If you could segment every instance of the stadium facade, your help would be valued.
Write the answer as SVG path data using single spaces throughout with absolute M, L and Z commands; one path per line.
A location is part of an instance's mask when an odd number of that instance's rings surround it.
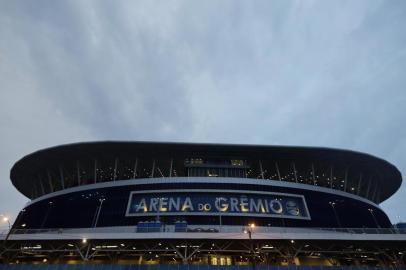
M 401 174 L 391 163 L 370 155 L 351 151 L 325 148 L 239 145 L 138 142 L 92 142 L 58 146 L 33 153 L 19 160 L 11 170 L 11 181 L 19 191 L 31 200 L 19 214 L 8 234 L 3 236 L 4 247 L 0 257 L 3 263 L 77 264 L 86 263 L 233 265 L 260 265 L 403 266 L 406 249 L 406 235 L 402 229 L 394 228 L 379 204 L 394 194 L 401 185 Z

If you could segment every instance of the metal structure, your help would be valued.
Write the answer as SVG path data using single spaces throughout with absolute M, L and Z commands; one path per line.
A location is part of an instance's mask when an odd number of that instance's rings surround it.
M 29 231 L 25 230 L 15 231 L 0 254 L 4 261 L 17 263 L 34 262 L 63 263 L 69 262 L 82 263 L 120 263 L 135 264 L 139 263 L 160 264 L 213 264 L 213 260 L 230 259 L 233 264 L 246 265 L 250 262 L 256 265 L 279 265 L 298 264 L 302 260 L 311 260 L 325 263 L 332 265 L 380 265 L 396 267 L 404 266 L 406 247 L 406 231 L 393 229 L 342 229 L 322 228 L 310 230 L 306 228 L 249 228 L 247 236 L 247 228 L 235 227 L 226 227 L 217 233 L 187 232 L 182 233 L 166 232 L 164 237 L 162 232 L 137 233 L 129 228 L 102 228 L 83 230 L 57 230 Z
M 371 155 L 345 150 L 309 147 L 132 142 L 96 142 L 65 145 L 38 151 L 23 158 L 14 165 L 10 175 L 13 185 L 31 200 L 19 214 L 11 229 L 0 236 L 3 241 L 0 257 L 2 264 L 109 264 L 212 265 L 249 266 L 255 270 L 271 265 L 324 266 L 360 266 L 403 267 L 405 262 L 406 231 L 393 227 L 379 204 L 396 192 L 402 181 L 400 173 L 392 164 Z

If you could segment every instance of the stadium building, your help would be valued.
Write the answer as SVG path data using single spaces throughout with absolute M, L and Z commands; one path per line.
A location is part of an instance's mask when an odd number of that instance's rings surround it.
M 65 264 L 165 265 L 169 268 L 190 265 L 200 266 L 223 265 L 258 268 L 327 266 L 336 267 L 404 267 L 406 247 L 406 230 L 394 227 L 379 205 L 398 190 L 402 181 L 400 172 L 391 163 L 367 154 L 351 151 L 325 148 L 245 145 L 138 142 L 92 142 L 58 146 L 38 151 L 24 157 L 13 166 L 10 176 L 14 187 L 31 200 L 19 214 L 9 232 L 0 236 L 4 240 L 0 258 L 3 267 L 12 264 Z

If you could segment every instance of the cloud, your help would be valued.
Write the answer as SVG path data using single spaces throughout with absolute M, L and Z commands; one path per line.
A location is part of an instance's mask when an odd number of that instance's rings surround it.
M 9 169 L 16 160 L 37 149 L 67 142 L 104 139 L 190 141 L 330 146 L 363 151 L 388 159 L 405 172 L 406 129 L 403 124 L 406 114 L 405 69 L 406 45 L 406 5 L 401 1 L 346 1 L 336 2 L 314 1 L 259 1 L 252 3 L 243 1 L 203 2 L 174 1 L 162 2 L 149 1 L 141 2 L 76 1 L 62 2 L 37 1 L 35 5 L 15 1 L 0 4 L 0 73 L 1 175 L 4 180 L 0 185 L 3 194 L 10 194 L 9 198 L 0 198 L 0 213 L 8 211 L 16 213 L 24 201 L 7 180 Z M 393 220 L 396 215 L 406 216 L 406 212 L 394 206 L 404 204 L 404 188 L 383 205 Z

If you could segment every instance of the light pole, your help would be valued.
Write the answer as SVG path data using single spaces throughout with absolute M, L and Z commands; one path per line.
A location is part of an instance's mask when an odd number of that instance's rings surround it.
M 375 216 L 373 212 L 374 212 L 373 209 L 369 208 L 368 209 L 368 210 L 370 213 L 375 223 L 378 228 L 381 228 L 377 221 Z
M 8 224 L 9 229 L 5 238 L 3 242 L 3 246 L 5 250 L 6 248 L 6 243 L 10 235 L 12 230 L 11 229 L 11 225 L 8 217 L 4 215 L 0 215 L 0 216 L 4 216 L 3 217 L 2 221 L 5 222 L 9 223 Z
M 342 227 L 340 222 L 335 208 L 336 202 L 332 202 L 330 201 L 329 203 L 332 208 L 333 211 L 337 222 L 337 224 L 339 227 L 340 228 Z
M 98 208 L 95 221 L 94 226 L 95 227 L 97 227 L 97 225 L 99 217 L 103 202 L 105 201 L 105 198 L 100 198 L 102 199 L 99 199 L 100 204 Z
M 245 228 L 243 232 L 246 234 L 248 234 L 250 242 L 252 257 L 252 270 L 254 270 L 256 269 L 255 260 L 255 252 L 253 247 L 252 238 L 253 229 L 255 228 L 255 224 L 253 223 L 249 224 L 248 223 L 248 228 Z
M 398 218 L 398 223 L 401 223 L 401 216 L 400 215 L 396 215 L 397 220 Z
M 399 226 L 401 226 L 401 216 L 400 215 L 396 215 L 397 221 L 398 219 L 396 226 L 395 224 L 395 228 L 398 234 L 399 232 L 400 234 Z
M 3 216 L 3 220 L 2 218 L 3 222 L 7 222 L 8 223 L 9 231 L 11 229 L 11 225 L 8 217 L 3 215 L 0 216 Z
M 46 223 L 48 217 L 53 205 L 53 202 L 51 201 L 50 200 L 48 204 L 49 204 L 48 210 L 47 210 L 43 220 L 41 224 L 41 227 L 39 228 L 43 229 Z

